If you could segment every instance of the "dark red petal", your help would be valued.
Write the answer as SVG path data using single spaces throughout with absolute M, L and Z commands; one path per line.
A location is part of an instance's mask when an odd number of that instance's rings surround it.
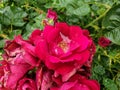
M 68 23 L 60 22 L 55 24 L 55 28 L 59 29 L 59 30 L 63 35 L 68 36 L 69 36 L 69 31 L 70 33 L 69 26 L 66 24 Z
M 38 44 L 36 46 L 35 50 L 36 54 L 40 59 L 45 60 L 45 59 L 48 54 L 48 48 L 47 44 L 45 40 L 39 40 Z

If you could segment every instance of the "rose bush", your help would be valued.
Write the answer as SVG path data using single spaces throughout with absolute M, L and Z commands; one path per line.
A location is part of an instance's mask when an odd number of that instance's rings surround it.
M 73 25 L 77 25 L 81 27 L 84 35 L 94 41 L 95 45 L 93 44 L 89 47 L 92 48 L 89 60 L 79 68 L 77 69 L 75 74 L 78 73 L 83 76 L 85 76 L 88 80 L 93 79 L 97 80 L 100 84 L 101 86 L 101 90 L 119 90 L 120 86 L 120 48 L 120 0 L 0 0 L 0 60 L 7 61 L 3 58 L 2 53 L 6 53 L 5 52 L 3 48 L 5 44 L 4 44 L 6 39 L 11 41 L 11 38 L 13 41 L 14 37 L 14 36 L 21 35 L 23 39 L 27 40 L 27 43 L 31 44 L 35 48 L 39 39 L 44 39 L 43 35 L 44 29 L 46 25 L 51 25 L 54 27 L 56 23 L 63 22 L 67 23 L 69 27 L 70 26 Z M 45 59 L 41 60 L 41 58 L 35 53 L 36 54 L 32 56 L 35 56 L 38 65 L 32 66 L 33 68 L 27 71 L 24 75 L 24 77 L 20 78 L 17 82 L 17 86 L 20 80 L 26 77 L 35 81 L 37 88 L 41 89 L 41 85 L 42 81 L 45 82 L 45 80 L 43 80 L 43 76 L 47 76 L 46 78 L 49 77 L 48 81 L 51 82 L 51 78 L 52 76 L 53 86 L 57 84 L 56 88 L 63 86 L 64 83 L 70 82 L 69 80 L 73 75 L 70 76 L 67 81 L 63 82 L 61 78 L 63 77 L 62 75 L 55 72 L 54 68 L 49 70 L 45 63 Z M 4 76 L 4 75 L 7 71 L 11 72 L 9 68 L 6 71 L 6 65 L 7 63 L 7 67 L 11 67 L 10 62 L 6 61 L 5 68 L 3 63 L 0 67 L 1 69 L 1 75 Z M 34 34 L 32 35 L 38 36 L 33 39 L 29 36 L 33 30 L 36 30 L 35 34 L 36 33 L 40 34 L 38 35 Z M 110 44 L 105 39 L 106 38 L 110 40 Z M 46 87 L 43 87 L 44 83 L 42 86 L 43 90 Z M 101 40 L 99 39 L 103 37 L 105 38 Z M 49 7 L 48 13 L 46 12 Z M 44 47 L 43 43 L 40 44 Z M 49 46 L 49 43 L 45 44 Z M 47 75 L 46 73 L 51 73 Z M 50 50 L 45 49 L 47 50 L 45 52 Z M 50 55 L 52 54 L 49 51 Z M 91 62 L 92 64 L 92 69 L 91 66 Z M 3 84 L 4 87 L 4 83 L 0 83 Z M 3 88 L 1 89 L 5 89 L 7 88 Z M 56 14 L 58 13 L 59 15 Z M 39 73 L 41 74 L 36 74 Z
M 64 22 L 56 22 L 57 18 L 56 13 L 55 13 L 50 10 L 48 10 L 48 14 L 47 18 L 49 18 L 53 20 L 54 21 L 54 25 L 45 24 L 45 26 L 43 30 L 35 29 L 31 34 L 27 40 L 22 39 L 21 35 L 16 36 L 13 40 L 10 40 L 6 41 L 4 48 L 4 54 L 2 55 L 3 59 L 0 63 L 0 89 L 5 90 L 95 90 L 100 90 L 100 87 L 98 82 L 94 80 L 90 80 L 91 72 L 91 68 L 92 60 L 96 50 L 95 45 L 92 39 L 89 34 L 89 30 L 85 30 L 78 26 L 73 26 L 68 24 Z

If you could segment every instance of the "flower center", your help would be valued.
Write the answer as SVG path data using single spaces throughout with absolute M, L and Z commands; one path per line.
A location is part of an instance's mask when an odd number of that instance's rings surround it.
M 69 44 L 64 41 L 62 41 L 57 45 L 65 52 L 67 52 L 69 48 L 68 45 Z
M 59 47 L 66 53 L 68 51 L 70 42 L 72 41 L 66 36 L 61 33 L 60 34 L 60 35 L 63 40 L 62 41 L 58 43 L 58 47 Z

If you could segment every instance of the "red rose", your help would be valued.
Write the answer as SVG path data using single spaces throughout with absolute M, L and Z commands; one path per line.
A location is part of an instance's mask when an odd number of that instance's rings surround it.
M 89 34 L 89 30 L 84 30 L 78 26 L 71 26 L 65 23 L 61 23 L 57 22 L 57 16 L 56 12 L 55 12 L 50 9 L 49 9 L 47 14 L 47 18 L 45 23 L 45 27 L 43 31 L 42 31 L 38 29 L 34 30 L 28 40 L 23 40 L 21 36 L 17 36 L 12 40 L 7 40 L 4 49 L 3 59 L 5 60 L 0 61 L 0 90 L 100 90 L 100 87 L 97 81 L 88 79 L 90 76 L 92 60 L 96 50 L 95 45 L 92 39 Z M 106 43 L 102 41 L 102 44 L 105 43 L 103 46 L 105 47 Z M 108 40 L 104 38 L 104 39 L 107 43 Z M 50 22 L 53 21 L 52 23 Z M 54 21 L 54 26 L 53 24 Z
M 104 37 L 100 37 L 98 41 L 98 43 L 101 47 L 105 47 L 109 46 L 111 42 L 108 38 Z
M 35 47 L 33 46 L 32 45 L 32 44 L 27 41 L 23 40 L 21 36 L 16 36 L 14 40 L 10 40 L 6 42 L 4 49 L 5 50 L 5 54 L 3 55 L 5 60 L 11 64 L 20 64 L 25 63 L 23 64 L 27 63 L 31 65 L 32 66 L 36 66 L 37 63 L 37 59 L 34 57 L 36 56 L 34 51 Z
M 91 47 L 93 42 L 91 38 L 84 34 L 83 30 L 78 26 L 70 26 L 65 23 L 56 23 L 55 26 L 53 26 L 47 25 L 43 31 L 42 35 L 43 35 L 43 38 L 41 38 L 41 35 L 36 34 L 36 35 L 31 35 L 37 37 L 36 44 L 36 53 L 40 59 L 42 59 L 46 66 L 50 69 L 54 70 L 56 74 L 61 75 L 62 75 L 63 82 L 64 81 L 68 80 L 69 78 L 70 77 L 75 73 L 77 69 L 81 68 L 90 58 L 91 52 Z M 39 35 L 39 39 L 38 37 Z M 32 38 L 34 38 L 33 36 Z M 35 34 L 34 32 L 33 33 Z
M 24 78 L 20 80 L 18 84 L 18 86 L 16 90 L 37 90 L 36 85 L 34 81 L 34 80 L 28 78 Z
M 52 9 L 48 9 L 47 15 L 46 16 L 47 18 L 42 21 L 42 22 L 44 26 L 49 25 L 54 25 L 57 21 L 58 17 L 56 11 L 55 13 Z
M 47 18 L 49 18 L 54 20 L 55 23 L 57 19 L 58 18 L 57 13 L 52 10 L 53 9 L 48 9 L 47 16 Z
M 22 77 L 27 73 L 25 72 L 29 72 L 27 71 L 35 67 L 36 65 L 37 67 L 37 59 L 35 58 L 34 47 L 29 42 L 24 40 L 19 36 L 15 37 L 15 39 L 11 41 L 7 41 L 5 47 L 4 46 L 5 54 L 3 54 L 4 60 L 8 63 L 9 69 L 7 77 L 8 77 L 5 82 L 3 82 L 5 86 L 6 87 L 10 87 L 8 88 L 15 89 L 17 84 L 17 83 L 21 78 Z
M 51 88 L 50 90 L 100 90 L 100 86 L 97 81 L 93 80 L 89 80 L 84 77 L 77 74 L 73 76 L 69 81 L 64 83 L 60 86 Z

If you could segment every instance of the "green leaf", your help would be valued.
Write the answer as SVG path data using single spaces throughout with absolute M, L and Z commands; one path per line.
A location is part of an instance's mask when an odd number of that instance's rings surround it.
M 104 27 L 110 31 L 106 33 L 105 32 L 105 36 L 108 38 L 114 43 L 118 45 L 120 45 L 120 5 L 117 5 L 112 8 L 110 10 L 106 15 L 103 20 L 102 25 Z
M 43 29 L 44 27 L 42 23 L 45 18 L 46 15 L 44 14 L 42 14 L 37 16 L 34 18 L 35 24 L 34 22 L 33 27 Z
M 104 90 L 118 90 L 117 86 L 114 82 L 114 81 L 108 78 L 105 78 L 103 81 L 103 83 L 106 89 Z
M 80 0 L 60 0 L 59 3 L 60 1 L 60 6 L 66 8 L 67 11 L 66 12 L 67 15 L 72 15 L 83 16 L 87 15 L 90 11 L 90 6 L 82 0 L 78 1 Z
M 35 23 L 28 23 L 26 26 L 26 32 L 23 34 L 23 38 L 26 39 L 27 39 L 34 29 L 41 29 L 41 31 L 44 27 L 42 23 L 42 22 L 45 18 L 46 15 L 45 14 L 42 14 L 38 15 L 33 19 Z
M 76 0 L 59 0 L 59 6 L 62 7 L 66 7 L 70 4 L 76 2 Z
M 0 60 L 3 60 L 2 53 L 0 51 Z
M 90 8 L 88 4 L 84 4 L 82 5 L 78 8 L 73 11 L 74 14 L 79 16 L 83 16 L 87 15 L 90 11 Z
M 110 26 L 114 26 L 114 29 L 115 28 L 117 27 L 115 26 L 114 25 L 113 22 L 119 22 L 118 24 L 119 24 L 118 26 L 120 26 L 120 12 L 120 5 L 116 5 L 118 6 L 115 6 L 112 8 L 110 10 L 104 18 L 102 24 L 102 26 L 106 28 Z
M 3 48 L 5 42 L 2 38 L 2 40 L 0 40 L 0 48 Z
M 10 33 L 9 38 L 12 39 L 16 36 L 19 35 L 21 35 L 22 31 L 23 30 L 14 30 Z
M 38 29 L 42 30 L 44 28 L 44 24 L 43 26 L 42 21 L 45 19 L 46 15 L 45 14 L 41 14 L 39 15 L 38 15 L 33 19 L 35 23 L 28 23 L 26 26 L 26 31 L 23 35 L 23 38 L 26 39 L 27 39 L 34 29 Z
M 105 70 L 103 66 L 99 65 L 97 66 L 96 66 L 93 68 L 94 72 L 100 75 L 103 75 L 105 72 Z
M 2 25 L 0 23 L 0 32 L 2 29 Z
M 16 4 L 22 5 L 23 4 L 28 1 L 26 0 L 12 0 L 17 3 Z
M 1 16 L 0 18 L 2 23 L 5 25 L 12 25 L 22 27 L 25 23 L 23 20 L 23 18 L 27 16 L 27 13 L 22 10 L 21 8 L 14 6 L 8 6 L 4 8 L 4 12 Z
M 106 37 L 114 43 L 118 45 L 120 45 L 120 27 L 116 28 L 105 34 Z
M 32 25 L 33 24 L 28 23 L 26 26 L 26 30 L 24 34 L 23 33 L 23 38 L 25 39 L 29 39 L 28 38 L 34 29 L 35 29 L 37 28 Z

